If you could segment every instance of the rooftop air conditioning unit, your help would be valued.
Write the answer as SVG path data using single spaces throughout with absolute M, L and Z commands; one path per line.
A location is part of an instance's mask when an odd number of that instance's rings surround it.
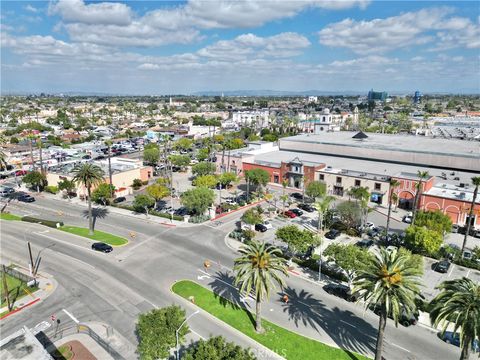
M 459 186 L 460 188 L 464 188 L 466 184 L 464 183 L 460 183 Z

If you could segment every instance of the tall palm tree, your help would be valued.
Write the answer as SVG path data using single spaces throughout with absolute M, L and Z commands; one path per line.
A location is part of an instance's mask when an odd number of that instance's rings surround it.
M 469 358 L 471 346 L 474 339 L 480 340 L 480 284 L 468 278 L 464 278 L 445 281 L 436 287 L 442 291 L 431 301 L 432 309 L 430 312 L 430 319 L 432 324 L 436 327 L 442 323 L 443 333 L 451 322 L 455 323 L 453 333 L 460 329 L 460 345 L 462 349 L 461 353 L 460 360 L 465 360 Z
M 418 171 L 417 174 L 419 180 L 416 186 L 416 190 L 417 190 L 415 195 L 412 220 L 412 226 L 413 224 L 414 226 L 417 213 L 417 210 L 420 197 L 421 199 L 421 195 L 423 188 L 423 182 L 426 178 L 427 180 L 430 175 L 429 175 L 428 171 Z
M 104 173 L 102 169 L 96 165 L 89 163 L 84 163 L 74 169 L 74 175 L 73 180 L 76 184 L 84 186 L 87 190 L 88 200 L 88 209 L 89 231 L 89 236 L 94 234 L 92 214 L 91 199 L 91 193 L 92 187 L 96 186 L 103 182 Z
M 399 181 L 395 179 L 391 179 L 390 182 L 390 190 L 388 202 L 388 210 L 386 228 L 386 234 L 388 235 L 390 225 L 391 213 L 392 203 L 393 201 L 394 189 L 401 185 Z
M 112 176 L 111 159 L 111 151 L 112 141 L 110 140 L 105 140 L 105 142 L 104 142 L 107 147 L 107 155 L 108 163 L 109 181 L 110 185 L 114 185 L 113 184 Z M 114 195 L 113 192 L 114 191 L 113 186 L 111 186 L 111 197 L 113 198 Z
M 417 266 L 413 265 L 408 254 L 400 253 L 394 250 L 390 253 L 383 249 L 381 249 L 374 259 L 362 270 L 358 274 L 353 283 L 353 291 L 361 299 L 365 301 L 365 307 L 373 307 L 379 310 L 379 325 L 376 345 L 375 360 L 382 360 L 383 341 L 387 318 L 390 315 L 394 320 L 396 326 L 403 311 L 410 313 L 416 311 L 415 299 L 420 292 L 420 281 L 421 270 Z
M 257 332 L 263 332 L 261 321 L 261 303 L 268 298 L 276 283 L 283 287 L 284 285 L 284 280 L 282 276 L 288 276 L 286 261 L 281 256 L 281 250 L 263 242 L 252 241 L 249 245 L 243 246 L 240 250 L 241 256 L 235 260 L 234 264 L 235 278 L 235 284 L 240 286 L 240 292 L 246 294 L 250 294 L 252 290 L 255 292 L 256 308 L 256 323 L 255 327 Z
M 480 177 L 472 177 L 472 184 L 476 186 L 475 187 L 472 200 L 470 207 L 467 225 L 465 234 L 462 246 L 462 254 L 463 254 L 467 241 L 472 223 L 473 214 L 476 201 L 478 195 L 478 191 L 480 184 Z
M 317 198 L 317 200 L 314 205 L 316 209 L 318 212 L 318 225 L 317 229 L 319 233 L 323 230 L 323 222 L 326 211 L 329 209 L 331 204 L 335 199 L 333 196 L 324 196 L 320 198 Z
M 37 143 L 37 146 L 39 150 L 40 172 L 41 174 L 45 174 L 43 163 L 43 144 L 40 136 L 39 135 L 36 139 Z

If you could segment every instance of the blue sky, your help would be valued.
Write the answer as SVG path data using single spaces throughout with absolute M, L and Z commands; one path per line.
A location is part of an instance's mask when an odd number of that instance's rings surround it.
M 154 1 L 109 2 L 74 0 L 53 1 L 1 1 L 1 92 L 59 92 L 76 91 L 133 94 L 187 94 L 199 91 L 259 90 L 263 89 L 291 91 L 317 90 L 326 91 L 367 91 L 371 88 L 388 91 L 457 92 L 480 92 L 480 6 L 478 1 L 377 1 L 359 0 L 319 1 L 315 0 L 237 1 L 192 0 L 180 2 Z

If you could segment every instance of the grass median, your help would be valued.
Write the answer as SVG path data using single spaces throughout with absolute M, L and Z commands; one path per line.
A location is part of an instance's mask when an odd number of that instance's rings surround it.
M 268 348 L 276 352 L 289 360 L 318 360 L 322 359 L 355 360 L 364 360 L 369 359 L 364 356 L 347 350 L 339 349 L 300 335 L 277 325 L 266 320 L 262 319 L 262 324 L 266 331 L 262 334 L 258 334 L 254 328 L 254 315 L 248 311 L 235 305 L 231 302 L 215 294 L 211 291 L 194 282 L 186 280 L 182 280 L 174 284 L 172 287 L 173 292 L 188 300 L 193 296 L 195 304 L 204 310 Z
M 7 213 L 0 213 L 0 218 L 1 220 L 16 221 L 20 221 L 21 219 L 21 217 L 13 214 Z
M 93 235 L 89 235 L 89 229 L 80 227 L 72 226 L 63 226 L 58 229 L 63 231 L 80 236 L 88 238 L 91 240 L 96 241 L 103 242 L 113 246 L 121 246 L 127 244 L 128 240 L 124 238 L 108 233 L 96 230 L 95 230 Z

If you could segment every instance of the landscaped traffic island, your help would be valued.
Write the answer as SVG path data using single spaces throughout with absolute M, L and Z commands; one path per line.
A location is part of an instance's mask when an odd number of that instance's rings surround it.
M 80 236 L 85 237 L 91 240 L 96 241 L 103 242 L 110 245 L 115 246 L 121 246 L 127 244 L 128 240 L 124 238 L 108 233 L 97 230 L 95 230 L 93 235 L 89 235 L 89 229 L 80 227 L 72 226 L 68 226 L 64 225 L 66 226 L 59 227 L 59 230 L 63 231 Z
M 254 340 L 282 356 L 290 360 L 298 359 L 305 360 L 309 359 L 316 360 L 327 359 L 364 360 L 369 359 L 362 355 L 330 346 L 295 333 L 263 319 L 262 322 L 265 331 L 262 335 L 256 332 L 252 320 L 255 316 L 247 310 L 239 307 L 228 300 L 221 297 L 209 290 L 194 282 L 186 280 L 183 280 L 175 283 L 172 287 L 173 292 L 188 300 L 194 299 L 194 303 L 201 308 L 231 326 L 240 331 Z

